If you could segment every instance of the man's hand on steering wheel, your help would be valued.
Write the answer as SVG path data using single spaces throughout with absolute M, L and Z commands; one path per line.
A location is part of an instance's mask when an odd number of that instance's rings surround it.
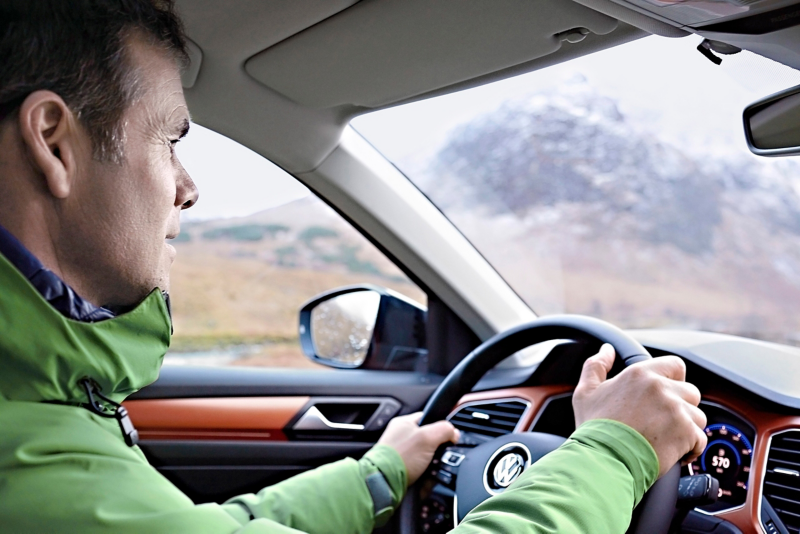
M 394 418 L 388 425 L 378 443 L 391 446 L 399 453 L 405 464 L 408 475 L 408 486 L 412 485 L 420 477 L 431 462 L 436 451 L 440 445 L 449 442 L 457 443 L 460 433 L 449 421 L 440 421 L 424 426 L 418 425 L 422 412 Z
M 667 356 L 641 362 L 627 368 L 614 378 L 606 379 L 614 363 L 615 351 L 611 345 L 605 343 L 598 354 L 586 360 L 573 397 L 576 426 L 593 419 L 610 419 L 624 423 L 642 434 L 653 447 L 659 460 L 659 477 L 665 473 L 680 460 L 690 461 L 703 453 L 707 440 L 704 430 L 707 416 L 698 408 L 700 393 L 694 385 L 685 382 L 686 367 L 680 358 Z M 420 412 L 392 419 L 379 441 L 396 449 L 404 461 L 408 474 L 408 485 L 413 484 L 425 471 L 439 446 L 448 442 L 457 443 L 460 433 L 446 420 L 419 427 Z
M 607 379 L 607 375 L 615 361 L 615 350 L 610 344 L 604 344 L 598 354 L 587 359 L 573 397 L 573 404 L 577 426 L 591 419 L 608 419 L 621 422 L 635 429 L 647 439 L 655 451 L 659 461 L 659 478 L 681 460 L 690 461 L 702 454 L 706 446 L 707 438 L 704 432 L 707 416 L 697 407 L 701 398 L 699 390 L 693 385 L 685 382 L 686 368 L 683 360 L 674 356 L 665 356 L 637 363 L 628 367 L 612 379 Z

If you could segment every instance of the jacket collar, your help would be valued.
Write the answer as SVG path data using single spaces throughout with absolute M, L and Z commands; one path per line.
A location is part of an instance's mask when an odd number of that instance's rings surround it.
M 111 311 L 101 307 L 97 307 L 77 295 L 74 290 L 50 270 L 46 269 L 40 261 L 9 232 L 0 225 L 0 254 L 4 255 L 52 306 L 66 317 L 74 320 L 86 322 L 96 322 L 112 318 L 116 315 Z
M 157 288 L 131 311 L 93 323 L 76 320 L 58 311 L 23 273 L 30 264 L 18 268 L 0 253 L 0 360 L 3 366 L 0 375 L 0 399 L 30 401 L 53 401 L 79 404 L 86 402 L 86 394 L 77 382 L 87 376 L 96 381 L 105 395 L 117 402 L 157 379 L 161 362 L 170 344 L 171 324 L 166 299 Z

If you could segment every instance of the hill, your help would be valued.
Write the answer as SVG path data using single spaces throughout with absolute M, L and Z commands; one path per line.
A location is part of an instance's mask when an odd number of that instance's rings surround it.
M 178 253 L 172 272 L 172 296 L 175 331 L 171 362 L 208 362 L 301 367 L 313 365 L 301 354 L 297 340 L 298 312 L 303 303 L 318 294 L 345 285 L 369 283 L 394 289 L 424 303 L 425 295 L 373 246 L 330 208 L 312 195 L 292 203 L 245 217 L 186 223 L 175 243 Z
M 681 326 L 749 335 L 791 343 L 800 329 L 800 166 L 793 160 L 773 161 L 718 147 L 680 147 L 669 144 L 621 113 L 616 102 L 593 91 L 585 82 L 578 80 L 557 91 L 507 103 L 494 112 L 460 126 L 415 180 L 468 236 L 538 313 L 568 312 L 593 314 L 627 327 Z

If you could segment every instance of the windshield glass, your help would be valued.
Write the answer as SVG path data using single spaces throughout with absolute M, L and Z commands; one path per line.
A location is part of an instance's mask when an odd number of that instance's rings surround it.
M 559 65 L 497 83 L 358 117 L 351 125 L 391 160 L 446 214 L 537 314 L 578 313 L 599 317 L 626 328 L 670 327 L 709 330 L 796 344 L 800 337 L 800 159 L 762 159 L 749 153 L 745 143 L 741 117 L 746 104 L 800 82 L 799 72 L 749 52 L 724 57 L 719 67 L 697 52 L 698 38 L 669 39 L 650 37 Z

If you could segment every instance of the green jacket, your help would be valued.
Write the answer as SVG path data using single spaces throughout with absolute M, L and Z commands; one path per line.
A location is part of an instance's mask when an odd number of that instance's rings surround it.
M 170 324 L 165 301 L 157 290 L 130 313 L 94 324 L 71 321 L 55 311 L 8 261 L 0 255 L 0 450 L 0 533 L 158 534 L 187 533 L 365 533 L 387 520 L 404 495 L 407 475 L 401 457 L 390 447 L 377 445 L 358 461 L 348 459 L 316 469 L 265 489 L 255 495 L 239 496 L 224 504 L 196 505 L 148 464 L 139 448 L 126 446 L 116 420 L 101 417 L 80 406 L 88 401 L 78 382 L 82 377 L 91 377 L 116 403 L 155 380 L 170 337 Z M 524 533 L 624 533 L 634 506 L 655 478 L 658 464 L 654 452 L 643 437 L 626 426 L 608 421 L 593 421 L 581 427 L 565 445 L 533 466 L 503 494 L 487 501 L 467 516 L 455 533 L 519 532 Z M 392 503 L 378 510 L 367 480 L 380 474 L 389 485 Z

